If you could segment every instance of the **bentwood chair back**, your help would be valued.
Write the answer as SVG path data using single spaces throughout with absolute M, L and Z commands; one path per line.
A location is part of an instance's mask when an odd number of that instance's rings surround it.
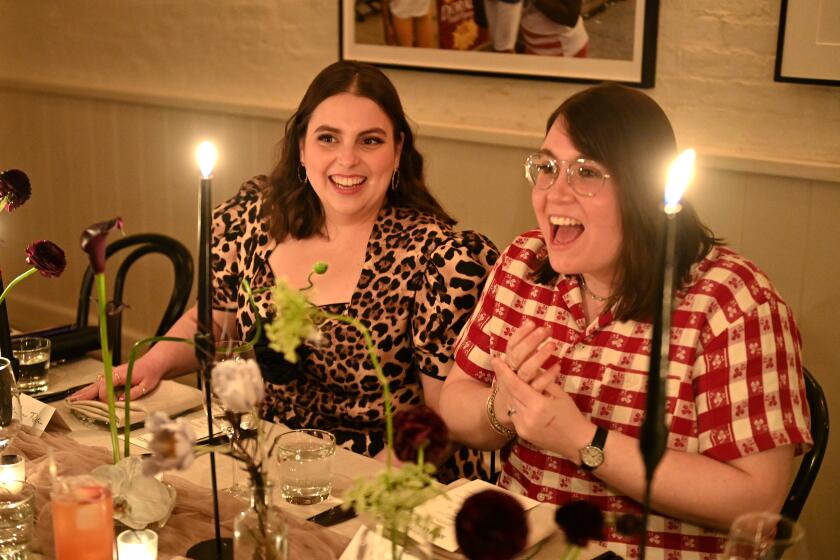
M 149 254 L 159 254 L 168 258 L 173 267 L 174 277 L 170 298 L 163 312 L 162 317 L 155 332 L 155 336 L 160 336 L 166 333 L 184 312 L 187 306 L 193 279 L 193 259 L 188 249 L 179 241 L 169 236 L 153 233 L 144 233 L 125 236 L 110 243 L 106 249 L 106 260 L 122 249 L 132 249 L 120 264 L 115 277 L 111 303 L 117 308 L 127 303 L 123 298 L 126 279 L 129 269 L 142 257 Z M 76 320 L 73 327 L 81 332 L 94 328 L 88 326 L 88 321 L 94 276 L 92 269 L 88 267 L 84 275 L 80 291 Z M 121 314 L 117 313 L 109 321 L 109 341 L 113 348 L 113 364 L 122 363 L 121 348 Z M 96 348 L 100 347 L 96 338 Z
M 815 378 L 806 368 L 804 372 L 806 395 L 810 411 L 811 421 L 811 433 L 813 441 L 813 446 L 803 457 L 796 476 L 781 512 L 785 516 L 794 520 L 798 519 L 820 469 L 827 448 L 829 432 L 829 416 L 827 404 L 823 390 Z

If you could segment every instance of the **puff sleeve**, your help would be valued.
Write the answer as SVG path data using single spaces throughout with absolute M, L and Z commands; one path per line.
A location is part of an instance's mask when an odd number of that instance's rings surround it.
M 443 240 L 429 255 L 420 279 L 415 297 L 416 306 L 412 321 L 412 342 L 414 347 L 415 365 L 420 373 L 439 379 L 445 379 L 451 361 L 455 342 L 471 314 L 481 293 L 488 274 L 498 257 L 498 251 L 489 239 L 478 233 L 467 231 L 455 233 Z
M 245 234 L 247 217 L 258 200 L 260 187 L 256 179 L 244 183 L 234 196 L 222 203 L 214 210 L 212 228 L 213 245 L 211 259 L 212 305 L 214 309 L 224 311 L 237 311 L 237 296 L 241 275 L 239 259 L 240 247 Z

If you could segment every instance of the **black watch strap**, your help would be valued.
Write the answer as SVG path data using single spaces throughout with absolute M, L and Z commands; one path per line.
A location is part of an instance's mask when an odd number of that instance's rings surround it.
M 604 448 L 608 433 L 607 429 L 601 426 L 596 426 L 596 430 L 595 434 L 591 443 L 592 446 L 603 450 Z

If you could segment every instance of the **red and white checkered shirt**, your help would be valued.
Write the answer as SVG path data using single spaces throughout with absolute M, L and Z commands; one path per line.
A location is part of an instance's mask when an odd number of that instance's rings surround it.
M 671 329 L 670 365 L 666 388 L 666 418 L 669 448 L 727 461 L 783 445 L 811 443 L 800 352 L 800 337 L 791 312 L 764 275 L 754 264 L 726 248 L 714 247 L 708 256 L 693 267 L 687 288 L 677 294 Z M 509 337 L 528 318 L 551 327 L 558 350 L 552 359 L 563 364 L 557 382 L 573 398 L 579 409 L 597 425 L 638 438 L 643 419 L 653 324 L 634 321 L 618 322 L 608 310 L 587 326 L 584 316 L 581 289 L 575 276 L 560 276 L 554 286 L 535 283 L 531 276 L 547 253 L 541 234 L 536 229 L 517 238 L 498 261 L 479 304 L 461 336 L 456 349 L 456 363 L 471 376 L 489 384 L 494 376 L 490 361 L 492 355 L 504 355 Z M 639 503 L 610 489 L 593 473 L 582 470 L 574 462 L 516 438 L 504 465 L 499 485 L 539 500 L 559 504 L 584 498 L 598 505 L 607 515 L 642 511 Z M 714 559 L 722 551 L 726 535 L 653 513 L 649 519 L 647 559 Z M 623 537 L 608 523 L 605 546 L 629 559 L 638 557 L 638 538 Z

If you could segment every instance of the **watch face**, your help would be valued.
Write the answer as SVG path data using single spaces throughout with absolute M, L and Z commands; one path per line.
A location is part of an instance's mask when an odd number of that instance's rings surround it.
M 603 463 L 604 459 L 603 451 L 599 448 L 591 445 L 588 445 L 580 450 L 581 461 L 584 466 L 590 468 L 595 468 L 599 466 Z

